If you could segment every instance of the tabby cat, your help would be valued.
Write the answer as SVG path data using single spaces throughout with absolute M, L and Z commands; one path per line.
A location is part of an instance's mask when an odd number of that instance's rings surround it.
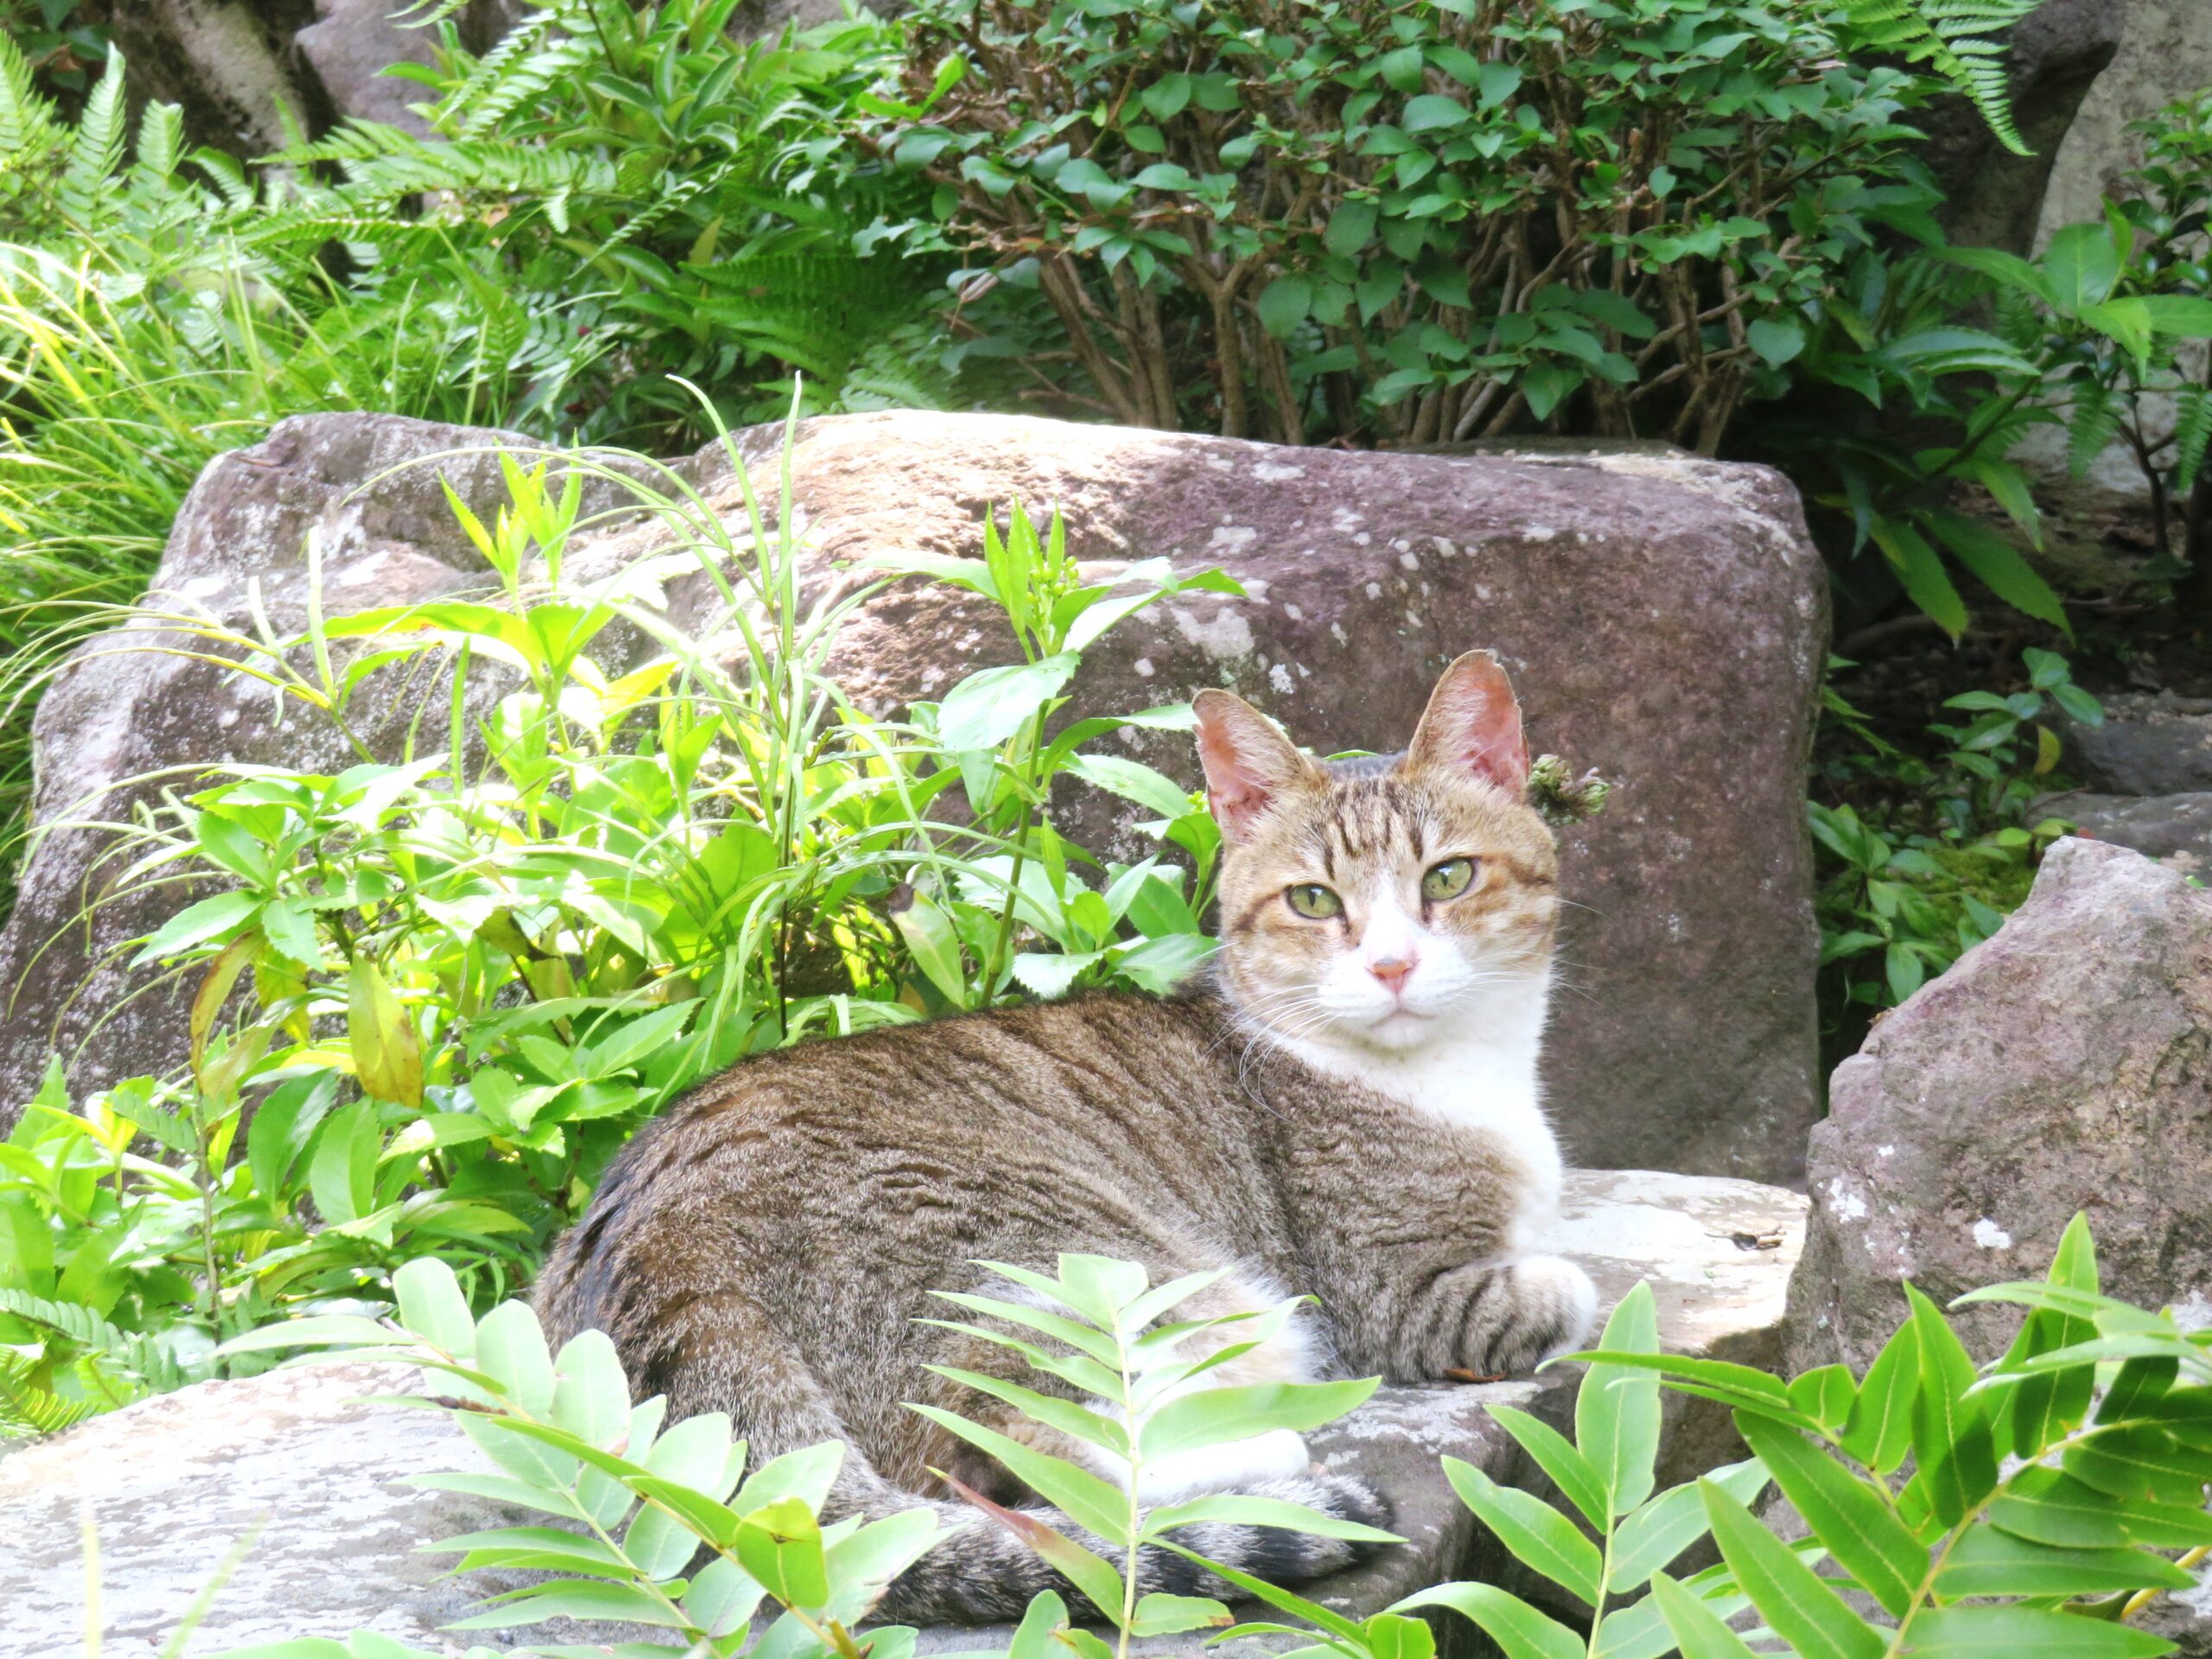
M 1140 1261 L 1158 1282 L 1201 1268 L 1231 1268 L 1181 1317 L 1266 1307 L 1300 1290 L 1319 1301 L 1286 1336 L 1210 1374 L 1215 1383 L 1380 1373 L 1395 1382 L 1522 1370 L 1584 1340 L 1595 1297 L 1581 1268 L 1529 1248 L 1556 1201 L 1561 1163 L 1536 1094 L 1556 906 L 1554 842 L 1523 797 L 1529 768 L 1518 709 L 1503 669 L 1479 652 L 1449 666 L 1403 754 L 1317 763 L 1234 695 L 1207 690 L 1196 698 L 1198 748 L 1226 847 L 1220 887 L 1221 950 L 1207 985 L 1167 1001 L 1102 994 L 792 1048 L 749 1060 L 701 1087 L 641 1132 L 610 1166 L 586 1218 L 561 1240 L 537 1288 L 537 1307 L 557 1336 L 594 1326 L 611 1335 L 640 1395 L 668 1394 L 671 1417 L 727 1411 L 760 1459 L 836 1437 L 851 1446 L 826 1513 L 874 1517 L 933 1502 L 947 1535 L 891 1588 L 878 1617 L 915 1624 L 1015 1618 L 1037 1590 L 1065 1586 L 1009 1533 L 945 1496 L 931 1465 L 1014 1501 L 1004 1477 L 904 1403 L 925 1402 L 981 1418 L 1060 1454 L 1097 1459 L 925 1369 L 931 1362 L 1054 1386 L 996 1347 L 916 1320 L 945 1312 L 933 1288 L 1005 1289 L 972 1263 L 991 1258 L 1049 1271 L 1060 1251 Z M 1281 1432 L 1147 1466 L 1139 1494 L 1147 1503 L 1220 1489 L 1285 1498 L 1383 1525 L 1385 1507 L 1354 1481 L 1318 1471 L 1297 1434 Z M 1268 1529 L 1219 1525 L 1180 1535 L 1200 1553 L 1281 1582 L 1315 1577 L 1357 1560 L 1361 1547 Z M 1142 1588 L 1219 1594 L 1230 1587 L 1161 1551 Z

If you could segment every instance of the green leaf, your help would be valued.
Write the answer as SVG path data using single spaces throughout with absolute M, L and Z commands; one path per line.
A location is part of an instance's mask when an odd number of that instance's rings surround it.
M 1840 1442 L 1845 1450 L 1864 1465 L 1882 1475 L 1895 1471 L 1910 1451 L 1912 1405 L 1919 1387 L 1917 1331 L 1910 1320 L 1891 1336 L 1866 1372 Z
M 1803 1659 L 1879 1659 L 1885 1649 L 1883 1637 L 1860 1620 L 1797 1554 L 1776 1538 L 1738 1503 L 1716 1484 L 1700 1483 L 1713 1533 L 1726 1561 L 1767 1624 Z
M 1207 1522 L 1278 1528 L 1318 1536 L 1383 1543 L 1403 1542 L 1397 1535 L 1326 1514 L 1305 1505 L 1285 1500 L 1217 1492 L 1156 1508 L 1144 1516 L 1144 1535 L 1148 1538 L 1181 1526 Z
M 954 752 L 993 748 L 1022 730 L 1071 678 L 1081 661 L 1077 653 L 1064 652 L 1033 662 L 980 671 L 964 678 L 941 702 L 938 718 L 938 739 L 945 749 Z
M 578 1333 L 564 1344 L 555 1359 L 556 1381 L 550 1408 L 553 1424 L 593 1446 L 612 1450 L 625 1440 L 629 1425 L 631 1405 L 629 1389 L 617 1351 L 611 1339 L 600 1331 L 588 1330 Z
M 1966 607 L 1943 569 L 1939 556 L 1915 528 L 1904 521 L 1877 516 L 1868 531 L 1889 561 L 1913 603 L 1955 639 L 1962 634 L 1969 620 Z
M 1609 1493 L 1604 1478 L 1580 1449 L 1552 1427 L 1525 1412 L 1511 1407 L 1490 1405 L 1485 1409 L 1522 1447 L 1595 1529 L 1605 1529 L 1611 1520 Z
M 477 1325 L 450 1266 L 435 1256 L 421 1256 L 407 1262 L 394 1271 L 391 1277 L 401 1324 L 409 1331 L 453 1357 L 466 1361 L 474 1357 Z
M 318 1210 L 327 1223 L 338 1226 L 360 1219 L 374 1208 L 374 1178 L 382 1142 L 373 1104 L 359 1099 L 334 1113 L 324 1123 L 310 1164 L 309 1189 Z
M 477 1326 L 475 1352 L 476 1364 L 503 1384 L 509 1400 L 524 1413 L 539 1416 L 550 1408 L 555 1389 L 555 1377 L 550 1352 L 535 1313 L 526 1302 L 509 1301 L 492 1310 Z
M 888 912 L 913 960 L 931 985 L 957 1008 L 968 1006 L 968 983 L 958 931 L 952 916 L 925 894 L 909 890 L 902 902 L 894 902 Z
M 1652 1596 L 1684 1659 L 1753 1659 L 1752 1650 L 1713 1611 L 1662 1573 L 1652 1578 Z
M 365 1094 L 418 1109 L 423 1101 L 423 1067 L 420 1043 L 408 1014 L 374 963 L 365 957 L 356 959 L 349 971 L 346 1031 L 355 1073 Z
M 1803 350 L 1806 343 L 1802 326 L 1792 318 L 1763 318 L 1751 323 L 1746 334 L 1753 351 L 1770 365 L 1778 367 L 1796 358 Z
M 2101 1595 L 2143 1588 L 2187 1588 L 2196 1582 L 2193 1575 L 2170 1560 L 2145 1550 L 2123 1548 L 2064 1548 L 2033 1542 L 1983 1522 L 1969 1525 L 1950 1550 L 1933 1587 L 1944 1599 Z
M 1737 1428 L 1828 1552 L 1892 1617 L 1903 1617 L 1928 1570 L 1928 1551 L 1897 1519 L 1883 1496 L 1850 1474 L 1796 1432 L 1748 1413 L 1737 1414 Z
M 1607 1586 L 1610 1594 L 1624 1594 L 1636 1589 L 1708 1531 L 1703 1502 L 1694 1483 L 1685 1483 L 1656 1495 L 1621 1520 L 1614 1535 Z M 1707 1477 L 1747 1507 L 1768 1483 L 1768 1472 L 1758 1459 L 1714 1469 Z
M 1847 1368 L 1838 1363 L 1816 1367 L 1791 1380 L 1788 1390 L 1792 1404 L 1827 1431 L 1841 1431 L 1850 1421 L 1857 1401 L 1858 1388 Z
M 1262 290 L 1255 303 L 1256 313 L 1265 330 L 1277 339 L 1287 339 L 1311 313 L 1313 300 L 1313 285 L 1307 278 L 1299 276 L 1287 276 L 1275 278 Z
M 1231 1624 L 1235 1616 L 1218 1600 L 1152 1592 L 1141 1598 L 1135 1610 L 1131 1632 L 1139 1637 L 1166 1635 Z
M 1340 257 L 1351 257 L 1363 250 L 1373 237 L 1378 210 L 1374 203 L 1346 199 L 1337 205 L 1324 232 L 1323 244 L 1327 251 Z
M 1642 1503 L 1652 1492 L 1661 1424 L 1658 1377 L 1645 1371 L 1594 1363 L 1585 1375 L 1576 1397 L 1576 1441 L 1605 1485 L 1613 1516 L 1623 1515 Z M 1638 1283 L 1611 1313 L 1600 1338 L 1601 1350 L 1610 1352 L 1656 1355 L 1658 1349 L 1656 1305 L 1648 1283 Z
M 1402 125 L 1408 132 L 1420 132 L 1448 129 L 1463 124 L 1471 118 L 1469 109 L 1456 99 L 1440 94 L 1423 94 L 1408 99 L 1402 118 Z
M 2063 227 L 2054 235 L 2041 260 L 2055 305 L 2064 314 L 2074 315 L 2107 298 L 2121 270 L 2120 254 L 2107 228 L 2101 224 L 2078 224 Z
M 734 1544 L 739 1564 L 772 1596 L 787 1605 L 813 1607 L 828 1599 L 830 1590 L 821 1529 L 803 1499 L 786 1497 L 743 1516 Z
M 633 1586 L 597 1581 L 564 1580 L 533 1586 L 512 1593 L 491 1609 L 444 1627 L 452 1630 L 499 1629 L 538 1623 L 557 1618 L 619 1620 L 661 1627 L 681 1628 L 681 1618 L 658 1597 Z
M 262 902 L 257 894 L 242 891 L 223 893 L 194 903 L 171 918 L 149 938 L 132 962 L 134 967 L 180 954 L 191 948 L 217 940 L 243 926 L 252 918 Z
M 1998 597 L 2024 613 L 2050 623 L 2071 636 L 2071 627 L 2063 601 L 2006 538 L 1985 522 L 1941 508 L 1920 512 L 1918 519 L 1944 546 Z
M 1912 1625 L 1910 1651 L 1918 1659 L 2015 1659 L 2031 1654 L 2034 1659 L 2148 1659 L 2173 1651 L 2176 1644 L 2152 1633 L 2103 1619 L 2022 1605 L 1940 1608 L 1923 1611 Z
M 1503 1650 L 1508 1659 L 1583 1659 L 1585 1646 L 1580 1636 L 1510 1592 L 1487 1583 L 1448 1583 L 1414 1593 L 1393 1605 L 1388 1611 L 1400 1613 L 1427 1606 L 1446 1606 L 1466 1617 Z
M 2017 1536 L 2063 1548 L 2110 1548 L 2133 1546 L 2185 1548 L 2212 1543 L 2212 1517 L 2202 1510 L 2113 1498 L 2059 1471 L 2033 1467 L 2014 1474 L 2006 1491 L 1993 1499 L 1988 1509 L 1988 1522 Z
M 1034 1450 L 997 1432 L 937 1408 L 912 1404 L 908 1408 L 991 1455 L 1049 1503 L 1062 1510 L 1077 1524 L 1120 1546 L 1126 1546 L 1131 1519 L 1128 1497 L 1122 1491 L 1090 1471 L 1065 1460 Z
M 1946 1527 L 1955 1524 L 1996 1486 L 1997 1465 L 1990 1428 L 1982 1403 L 1967 1396 L 1977 1378 L 1972 1358 L 1935 1305 L 1908 1281 L 1904 1286 L 1918 1339 L 1920 1387 L 1914 1401 L 1912 1438 L 1921 1484 L 1935 1515 Z
M 1252 1438 L 1264 1432 L 1285 1428 L 1302 1433 L 1343 1416 L 1365 1402 L 1379 1385 L 1379 1377 L 1307 1383 L 1264 1383 L 1205 1389 L 1172 1398 L 1156 1409 L 1143 1432 L 1142 1452 L 1149 1459 Z
M 1522 72 L 1517 65 L 1502 61 L 1491 61 L 1483 65 L 1478 79 L 1478 102 L 1483 108 L 1495 108 L 1511 97 L 1522 84 Z
M 1442 1459 L 1446 1479 L 1473 1514 L 1522 1565 L 1545 1576 L 1592 1607 L 1599 1602 L 1605 1563 L 1597 1547 L 1563 1515 L 1531 1494 L 1499 1486 L 1480 1470 L 1461 1459 L 1448 1455 Z

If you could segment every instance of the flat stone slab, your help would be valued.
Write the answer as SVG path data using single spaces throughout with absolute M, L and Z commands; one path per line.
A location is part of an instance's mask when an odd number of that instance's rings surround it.
M 418 1543 L 513 1520 L 484 1502 L 407 1484 L 409 1477 L 489 1465 L 444 1415 L 365 1399 L 415 1389 L 417 1377 L 404 1368 L 331 1364 L 206 1384 L 143 1402 L 0 1459 L 0 1659 L 50 1659 L 83 1649 L 86 1526 L 98 1538 L 105 1659 L 152 1659 L 228 1552 L 257 1526 L 259 1536 L 183 1649 L 190 1659 L 254 1643 L 366 1629 L 428 1650 L 461 1655 L 468 1639 L 441 1629 L 512 1581 L 485 1573 L 455 1580 Z M 1777 1363 L 1786 1285 L 1803 1243 L 1803 1197 L 1748 1181 L 1642 1172 L 1572 1173 L 1555 1248 L 1586 1262 L 1609 1304 L 1642 1279 L 1651 1281 L 1669 1347 L 1758 1364 Z M 1569 1374 L 1497 1384 L 1386 1389 L 1351 1417 L 1311 1438 L 1316 1455 L 1335 1468 L 1355 1467 L 1391 1495 L 1409 1545 L 1314 1587 L 1323 1601 L 1363 1613 L 1471 1568 L 1478 1544 L 1472 1519 L 1441 1478 L 1438 1457 L 1456 1454 L 1505 1482 L 1535 1484 L 1522 1456 L 1482 1409 L 1487 1403 L 1515 1403 L 1563 1422 L 1573 1395 Z M 1675 1399 L 1664 1461 L 1677 1479 L 1731 1456 L 1715 1411 Z M 1009 1630 L 944 1629 L 924 1632 L 921 1651 L 1004 1650 Z M 607 1640 L 647 1633 L 570 1625 L 553 1640 Z M 1146 1652 L 1187 1652 L 1188 1637 L 1139 1645 Z M 513 1644 L 512 1633 L 485 1632 L 481 1643 Z

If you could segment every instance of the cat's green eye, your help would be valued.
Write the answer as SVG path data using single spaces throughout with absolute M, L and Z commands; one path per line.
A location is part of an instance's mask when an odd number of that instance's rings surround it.
M 1424 899 L 1429 901 L 1440 901 L 1457 897 L 1470 887 L 1475 873 L 1475 861 L 1472 858 L 1460 857 L 1444 861 L 1428 869 L 1422 878 L 1421 889 Z
M 1293 886 L 1286 890 L 1285 897 L 1291 908 L 1301 916 L 1314 919 L 1329 919 L 1341 915 L 1343 909 L 1341 899 L 1335 892 L 1322 884 L 1309 883 Z

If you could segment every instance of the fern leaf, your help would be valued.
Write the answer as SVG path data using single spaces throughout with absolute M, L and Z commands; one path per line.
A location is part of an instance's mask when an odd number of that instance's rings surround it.
M 0 1348 L 0 1439 L 21 1438 L 56 1433 L 98 1413 L 103 1407 L 91 1399 L 66 1399 L 50 1390 L 38 1380 L 36 1364 L 19 1355 Z
M 2212 391 L 2202 386 L 2190 386 L 2178 394 L 2175 438 L 2177 491 L 2184 495 L 2193 489 L 2212 442 Z
M 155 1391 L 171 1391 L 191 1381 L 173 1354 L 149 1338 L 119 1330 L 83 1304 L 48 1300 L 14 1288 L 0 1288 L 0 1311 L 54 1332 L 142 1380 Z
M 151 203 L 171 192 L 182 148 L 183 125 L 180 106 L 172 104 L 149 103 L 140 118 L 133 165 L 132 190 Z
M 126 136 L 122 98 L 126 67 L 122 52 L 111 48 L 108 66 L 86 104 L 59 191 L 60 204 L 66 218 L 80 229 L 92 229 L 100 218 L 107 194 L 107 186 L 122 162 Z
M 2085 477 L 2097 458 L 2120 431 L 2120 417 L 2105 387 L 2092 381 L 2075 385 L 2074 407 L 2069 423 L 2069 463 L 2070 474 L 2077 480 Z
M 54 105 L 36 91 L 30 63 L 10 35 L 0 31 L 0 156 L 12 158 L 30 156 L 52 145 L 61 130 Z
M 2012 111 L 2003 41 L 1994 38 L 2034 10 L 2044 0 L 1844 0 L 1845 17 L 1866 44 L 1878 51 L 1897 51 L 1910 63 L 1925 64 L 1955 92 L 1971 101 L 1994 137 L 2017 155 L 2032 154 L 2018 134 Z

